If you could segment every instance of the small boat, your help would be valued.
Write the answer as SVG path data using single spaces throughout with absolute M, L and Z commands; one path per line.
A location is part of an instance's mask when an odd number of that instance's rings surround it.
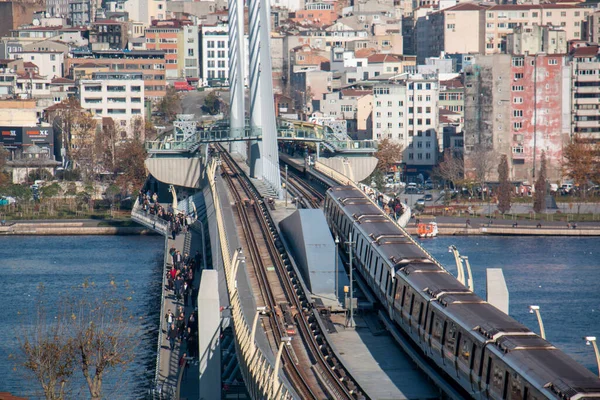
M 419 223 L 417 227 L 417 234 L 419 238 L 432 238 L 437 236 L 438 234 L 438 227 L 436 222 L 431 222 L 427 223 Z

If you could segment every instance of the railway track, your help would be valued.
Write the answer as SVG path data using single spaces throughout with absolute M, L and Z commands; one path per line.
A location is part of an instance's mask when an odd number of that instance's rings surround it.
M 277 229 L 262 199 L 243 172 L 224 150 L 221 146 L 223 175 L 234 197 L 236 210 L 245 235 L 248 255 L 251 259 L 260 288 L 262 299 L 271 312 L 269 318 L 269 325 L 272 336 L 270 340 L 275 347 L 279 345 L 283 337 L 292 336 L 298 339 L 285 346 L 282 355 L 282 365 L 288 379 L 302 399 L 366 399 L 367 397 L 336 357 L 326 340 L 317 321 L 318 313 L 309 303 L 307 296 L 279 236 Z M 303 187 L 304 193 L 312 193 L 307 188 Z
M 302 202 L 305 208 L 319 208 L 326 197 L 316 189 L 306 182 L 297 174 L 290 169 L 288 169 L 287 180 L 286 185 L 288 186 L 288 190 L 297 200 Z M 283 167 L 280 167 L 282 178 L 285 178 L 285 171 Z

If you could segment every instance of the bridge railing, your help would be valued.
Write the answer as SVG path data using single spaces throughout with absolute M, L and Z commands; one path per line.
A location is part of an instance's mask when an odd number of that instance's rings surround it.
M 132 219 L 137 222 L 165 236 L 168 234 L 168 222 L 154 215 L 149 214 L 143 210 L 141 204 L 139 204 L 139 199 L 137 199 L 132 209 Z
M 242 309 L 242 302 L 237 289 L 236 276 L 239 263 L 237 250 L 231 255 L 222 211 L 215 181 L 217 166 L 216 159 L 207 169 L 207 174 L 212 193 L 220 245 L 229 297 L 234 331 L 236 338 L 236 350 L 241 371 L 249 393 L 252 398 L 263 398 L 289 400 L 293 398 L 292 393 L 279 375 L 274 376 L 274 367 L 259 347 L 255 345 L 251 327 L 251 322 L 246 319 Z M 277 395 L 272 392 L 278 387 L 280 388 Z

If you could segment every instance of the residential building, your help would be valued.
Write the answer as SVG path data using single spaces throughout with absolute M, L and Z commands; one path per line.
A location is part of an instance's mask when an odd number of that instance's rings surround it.
M 64 71 L 65 53 L 58 51 L 43 51 L 39 50 L 37 51 L 20 51 L 11 53 L 11 58 L 16 59 L 21 59 L 25 62 L 30 62 L 36 65 L 38 69 L 37 73 L 42 76 L 47 77 L 50 79 L 57 77 L 64 77 Z
M 69 0 L 69 21 L 72 26 L 82 27 L 89 26 L 93 21 L 95 10 L 92 9 L 92 0 Z
M 96 48 L 99 50 L 105 50 L 109 49 L 116 50 L 122 50 L 127 48 L 128 36 L 127 29 L 128 31 L 128 23 L 112 20 L 105 20 L 96 20 L 92 25 L 90 41 L 92 45 L 92 48 Z
M 572 119 L 571 135 L 577 135 L 581 138 L 594 143 L 600 142 L 600 53 L 598 44 L 582 44 L 572 49 L 569 55 L 572 60 L 571 65 Z
M 200 46 L 201 50 L 201 67 L 200 71 L 201 85 L 210 86 L 228 85 L 229 71 L 229 46 L 228 29 L 227 25 L 221 24 L 208 26 L 203 25 L 201 28 Z M 245 84 L 248 85 L 249 67 L 249 60 L 248 37 L 245 34 L 244 67 Z
M 402 161 L 406 166 L 406 174 L 413 175 L 420 173 L 428 173 L 438 160 L 438 140 L 437 136 L 439 84 L 435 76 L 412 75 L 402 80 L 397 80 L 395 84 L 391 83 L 383 83 L 373 86 L 373 139 L 389 139 L 399 143 L 403 146 Z
M 139 51 L 135 50 L 131 51 L 109 50 L 107 51 L 73 51 L 73 57 L 67 59 L 65 68 L 67 76 L 74 79 L 76 72 L 84 75 L 92 70 L 91 65 L 95 65 L 99 68 L 99 72 L 108 68 L 110 72 L 116 72 L 121 71 L 142 73 L 144 82 L 144 92 L 146 97 L 156 99 L 163 97 L 166 93 L 165 66 L 165 54 L 163 51 L 149 50 Z
M 587 26 L 587 30 L 586 39 L 591 42 L 596 43 L 600 43 L 600 10 L 596 10 L 588 15 Z
M 153 20 L 162 20 L 167 18 L 167 0 L 128 0 L 123 3 L 123 11 L 128 13 L 130 20 L 141 22 L 147 27 L 151 26 Z
M 507 35 L 507 53 L 512 54 L 535 54 L 543 52 L 547 54 L 566 54 L 567 50 L 567 45 L 566 32 L 560 28 L 555 28 L 551 26 L 542 26 L 535 25 L 531 26 L 520 26 L 516 28 L 513 33 Z
M 361 137 L 366 136 L 369 131 L 370 134 L 370 119 L 372 111 L 372 107 L 373 95 L 371 90 L 346 89 L 330 93 L 323 94 L 323 101 L 320 102 L 320 111 L 323 117 L 332 117 L 336 120 L 345 122 L 347 133 L 354 137 Z
M 462 125 L 464 121 L 464 85 L 460 76 L 444 80 L 440 78 L 439 87 L 439 95 L 438 106 L 440 110 L 440 115 L 445 115 L 445 118 L 450 121 L 453 125 L 456 125 L 459 132 L 462 131 Z M 443 110 L 448 112 L 446 113 L 442 112 Z
M 32 1 L 2 1 L 0 4 L 0 36 L 4 36 L 9 34 L 10 30 L 17 29 L 19 26 L 32 23 L 34 13 L 45 10 L 43 3 L 39 3 Z
M 108 117 L 114 120 L 115 126 L 133 136 L 133 118 L 144 118 L 144 85 L 143 74 L 138 72 L 121 72 L 113 71 L 93 73 L 92 78 L 80 80 L 78 84 L 80 103 L 82 108 L 88 110 L 97 118 Z
M 54 17 L 61 16 L 65 18 L 69 15 L 69 0 L 46 0 L 46 11 L 50 16 Z
M 20 47 L 18 50 L 29 44 L 45 41 L 50 39 L 59 41 L 75 47 L 87 46 L 88 42 L 87 35 L 88 31 L 88 27 L 43 26 L 23 26 L 10 32 L 10 38 L 2 38 L 2 42 L 9 41 L 12 43 L 17 43 Z
M 419 63 L 423 62 L 424 58 L 438 55 L 442 50 L 450 54 L 454 53 L 465 54 L 472 53 L 477 54 L 493 54 L 507 51 L 507 35 L 513 33 L 514 29 L 520 26 L 551 26 L 559 28 L 565 31 L 567 40 L 579 40 L 585 36 L 586 32 L 584 27 L 591 10 L 582 6 L 567 5 L 558 3 L 552 4 L 520 4 L 480 5 L 472 3 L 460 3 L 455 6 L 428 14 L 419 18 L 416 25 L 417 53 Z
M 560 164 L 563 146 L 569 135 L 570 118 L 569 69 L 564 55 L 508 55 L 496 54 L 488 56 L 475 56 L 473 64 L 465 69 L 465 115 L 464 128 L 465 162 L 466 174 L 474 175 L 473 157 L 480 157 L 479 149 L 490 151 L 489 156 L 508 155 L 510 180 L 532 183 L 538 170 L 542 151 L 546 151 L 549 179 L 556 180 L 561 177 Z M 498 179 L 494 168 L 487 179 L 492 180 Z
M 292 74 L 290 83 L 291 85 L 290 89 L 295 102 L 295 108 L 305 114 L 311 114 L 320 108 L 320 103 L 323 99 L 323 95 L 332 91 L 332 72 L 328 71 L 323 71 L 310 68 L 306 70 L 296 72 Z
M 198 26 L 194 25 L 191 20 L 167 20 L 165 21 L 153 21 L 152 26 L 146 29 L 146 48 L 150 50 L 161 50 L 165 51 L 165 71 L 167 79 L 186 78 L 199 78 L 199 72 L 198 60 L 199 56 L 199 41 Z

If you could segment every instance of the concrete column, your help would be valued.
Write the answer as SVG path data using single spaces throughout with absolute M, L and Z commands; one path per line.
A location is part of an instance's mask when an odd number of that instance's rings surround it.
M 229 0 L 228 5 L 229 29 L 228 33 L 230 42 L 229 47 L 229 73 L 230 95 L 230 122 L 231 136 L 236 137 L 243 136 L 243 130 L 245 126 L 244 80 L 244 52 L 245 48 L 244 41 L 244 5 L 243 0 Z M 237 153 L 246 158 L 245 142 L 232 142 L 230 145 L 230 152 Z
M 198 321 L 200 321 L 198 328 L 199 340 L 199 387 L 200 399 L 221 399 L 221 363 L 220 332 L 221 318 L 218 287 L 218 274 L 216 270 L 205 270 L 202 271 L 201 282 L 198 295 Z
M 271 55 L 269 51 L 270 45 L 270 5 L 268 0 L 249 0 L 249 22 L 250 36 L 249 40 L 250 54 L 250 126 L 262 135 L 262 140 L 251 144 L 250 155 L 250 168 L 251 176 L 261 179 L 277 192 L 279 196 L 283 196 L 279 172 L 279 164 L 277 142 L 277 131 L 273 93 Z

